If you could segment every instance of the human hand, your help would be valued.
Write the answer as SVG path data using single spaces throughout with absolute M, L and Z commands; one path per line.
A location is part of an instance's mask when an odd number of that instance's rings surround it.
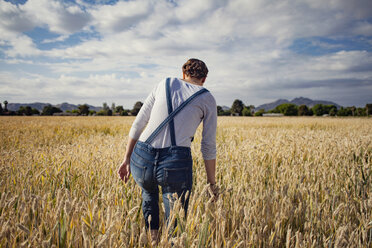
M 118 170 L 118 174 L 121 180 L 124 180 L 125 184 L 129 179 L 130 175 L 131 172 L 130 171 L 130 166 L 129 159 L 124 159 L 124 160 L 120 166 Z
M 220 193 L 220 191 L 219 187 L 215 184 L 209 184 L 209 186 L 208 190 L 209 194 L 212 199 L 212 201 L 217 201 Z

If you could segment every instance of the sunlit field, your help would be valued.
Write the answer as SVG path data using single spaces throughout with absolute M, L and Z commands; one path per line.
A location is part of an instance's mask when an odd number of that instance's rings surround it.
M 159 247 L 197 247 L 372 247 L 372 143 L 372 118 L 307 118 L 219 117 L 217 136 L 217 180 L 222 193 L 216 202 L 211 201 L 207 191 L 204 167 L 200 151 L 201 131 L 200 127 L 192 145 L 194 164 L 194 181 L 187 220 L 182 219 L 182 210 L 176 207 L 172 220 L 178 219 L 176 229 L 167 231 L 163 224 Z M 0 247 L 151 247 L 142 216 L 140 191 L 132 179 L 126 185 L 118 179 L 116 171 L 123 158 L 128 134 L 133 117 L 0 117 Z

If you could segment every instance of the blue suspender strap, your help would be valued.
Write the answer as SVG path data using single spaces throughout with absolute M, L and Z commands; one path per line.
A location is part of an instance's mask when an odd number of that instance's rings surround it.
M 145 142 L 149 144 L 153 141 L 153 140 L 159 133 L 165 125 L 167 125 L 170 120 L 173 120 L 174 117 L 189 103 L 196 97 L 201 94 L 202 94 L 209 91 L 208 90 L 204 88 L 195 93 L 185 101 L 170 114 L 154 131 L 148 138 Z
M 170 86 L 170 78 L 167 78 L 166 81 L 166 94 L 168 110 L 168 115 L 169 115 L 173 112 L 172 103 L 171 93 Z M 173 119 L 172 118 L 169 122 L 170 131 L 171 137 L 171 142 L 172 146 L 176 146 L 175 132 L 174 123 Z

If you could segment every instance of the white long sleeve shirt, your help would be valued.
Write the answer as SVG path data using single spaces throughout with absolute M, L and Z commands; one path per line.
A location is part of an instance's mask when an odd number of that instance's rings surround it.
M 216 101 L 209 91 L 198 96 L 194 99 L 177 114 L 174 118 L 175 133 L 177 146 L 183 146 L 190 147 L 192 139 L 199 124 L 203 121 L 203 126 L 201 148 L 202 155 L 205 160 L 216 159 L 216 138 L 217 116 Z M 166 94 L 166 78 L 157 85 L 146 99 L 133 124 L 129 133 L 130 137 L 144 142 L 163 121 L 168 116 L 168 112 Z M 204 87 L 192 84 L 177 78 L 171 78 L 170 85 L 173 111 L 187 99 L 192 95 Z M 171 138 L 169 125 L 166 125 L 150 144 L 156 148 L 162 148 L 171 146 Z

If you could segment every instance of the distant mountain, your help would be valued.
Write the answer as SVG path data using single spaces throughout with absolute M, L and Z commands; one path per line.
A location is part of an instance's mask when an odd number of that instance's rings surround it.
M 300 97 L 289 101 L 285 99 L 280 99 L 276 101 L 271 103 L 263 104 L 255 108 L 256 110 L 263 109 L 266 111 L 271 110 L 284 103 L 292 103 L 298 105 L 303 105 L 303 104 L 309 107 L 310 108 L 316 105 L 317 104 L 330 105 L 334 105 L 338 108 L 342 107 L 341 106 L 335 103 L 330 101 L 318 100 L 313 100 L 308 98 Z
M 312 100 L 308 98 L 300 97 L 292 100 L 291 103 L 293 103 L 299 106 L 300 105 L 304 105 L 302 104 L 309 106 L 307 107 L 312 107 L 316 105 L 317 104 L 330 105 L 334 105 L 339 109 L 341 106 L 336 103 L 330 101 L 320 100 Z
M 78 107 L 79 105 L 70 104 L 66 102 L 60 104 L 54 105 L 59 108 L 63 111 L 78 109 Z M 87 104 L 89 106 L 89 110 L 91 110 L 98 111 L 102 109 L 102 107 L 98 107 Z
M 26 107 L 27 106 L 31 106 L 29 107 L 34 108 L 40 111 L 42 111 L 45 106 L 49 105 L 49 103 L 46 103 L 37 102 L 33 103 L 9 103 L 7 106 L 8 110 L 12 111 L 16 111 L 22 106 Z
M 280 99 L 274 102 L 261 105 L 255 108 L 257 110 L 264 109 L 266 111 L 273 109 L 277 106 L 285 103 L 289 103 L 289 101 L 285 99 Z
M 16 111 L 22 106 L 29 106 L 32 108 L 39 109 L 37 110 L 42 111 L 44 107 L 48 105 L 52 105 L 56 107 L 61 109 L 63 111 L 78 109 L 78 105 L 70 104 L 66 102 L 59 104 L 55 105 L 48 103 L 44 103 L 36 102 L 34 103 L 9 103 L 7 107 L 9 111 Z M 90 110 L 93 110 L 98 111 L 102 109 L 102 107 L 98 107 L 94 106 L 88 104 Z
M 72 110 L 77 109 L 77 106 L 73 104 L 70 104 L 66 102 L 63 103 L 55 105 L 56 107 L 61 109 L 63 111 Z
M 220 107 L 223 109 L 221 110 L 226 111 L 230 109 L 230 107 L 224 105 Z

